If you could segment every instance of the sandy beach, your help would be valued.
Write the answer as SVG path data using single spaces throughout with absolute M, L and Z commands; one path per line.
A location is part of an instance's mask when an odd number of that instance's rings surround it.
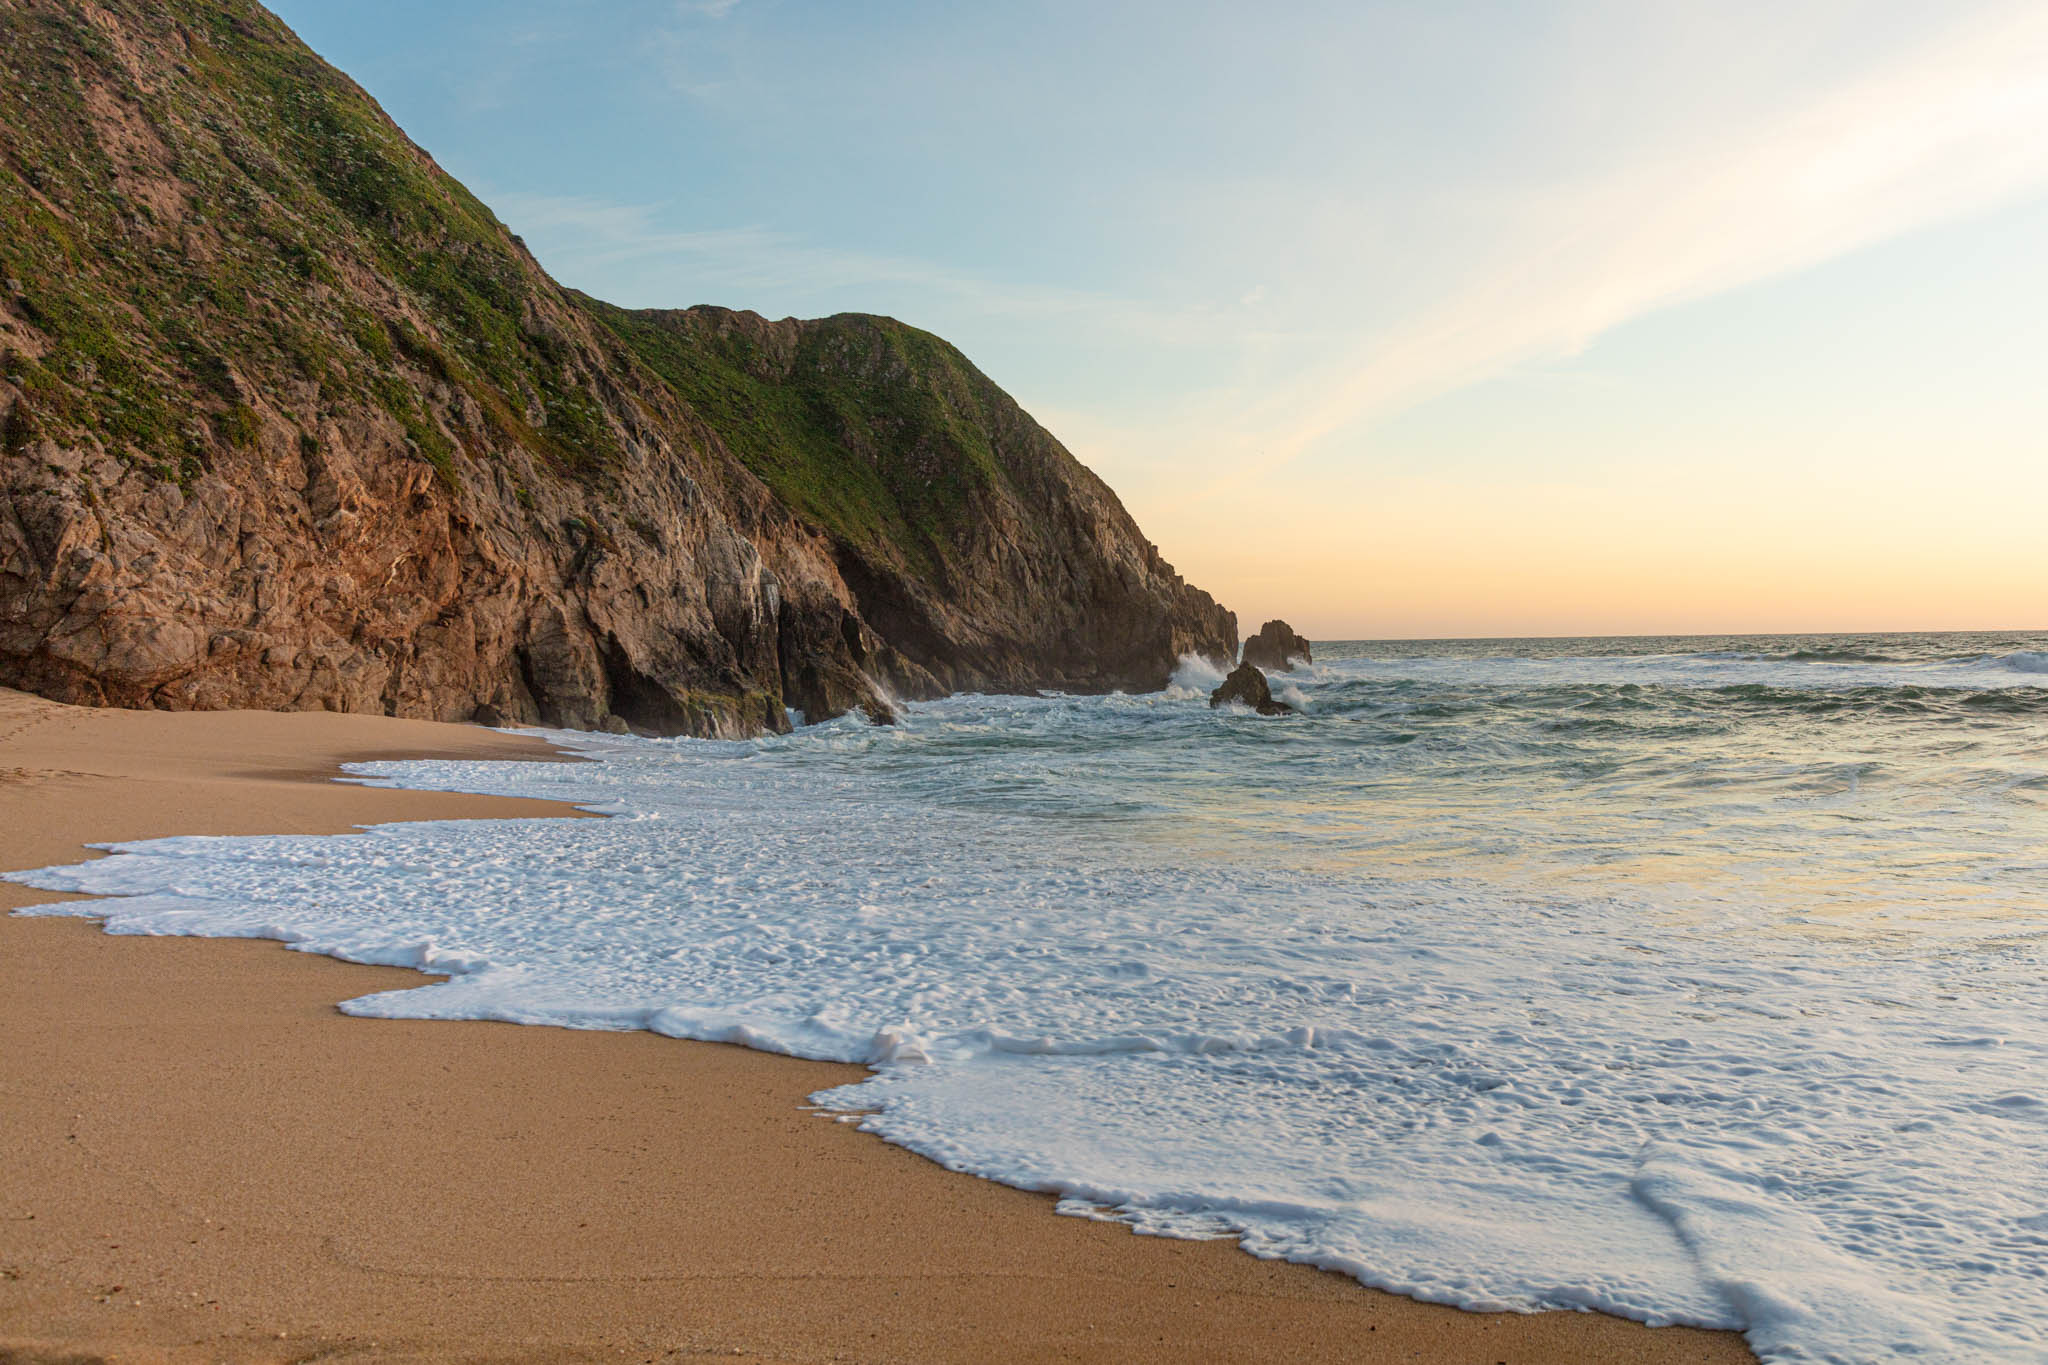
M 347 1018 L 335 1002 L 421 978 L 287 951 L 274 943 L 104 936 L 91 921 L 0 917 L 0 1141 L 9 1153 L 0 1187 L 0 1361 L 410 1359 L 509 1360 L 1311 1360 L 1509 1362 L 1733 1362 L 1753 1359 L 1734 1334 L 1645 1327 L 1592 1314 L 1475 1314 L 1412 1302 L 1310 1268 L 1252 1260 L 1231 1245 L 1135 1237 L 1122 1228 L 1053 1216 L 1052 1200 L 956 1174 L 805 1109 L 808 1093 L 857 1077 L 858 1069 L 638 1034 Z M 343 760 L 404 757 L 550 758 L 541 742 L 468 727 L 329 714 L 86 711 L 0 691 L 0 867 L 23 868 L 79 859 L 82 843 L 177 834 L 337 832 L 378 820 L 568 814 L 550 803 L 369 789 L 330 781 Z M 12 884 L 0 886 L 0 909 L 53 899 Z

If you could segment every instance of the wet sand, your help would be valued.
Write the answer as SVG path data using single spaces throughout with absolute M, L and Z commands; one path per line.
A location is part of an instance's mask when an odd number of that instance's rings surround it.
M 1742 1362 L 1753 1358 L 1734 1334 L 1645 1327 L 1589 1313 L 1471 1314 L 1364 1289 L 1342 1276 L 1249 1258 L 1227 1242 L 1173 1242 L 1053 1214 L 1051 1200 L 954 1173 L 804 1108 L 808 1093 L 858 1077 L 860 1070 L 642 1034 L 345 1017 L 337 1000 L 420 982 L 418 974 L 295 954 L 274 943 L 105 936 L 90 920 L 0 919 L 0 1362 L 88 1359 L 195 1361 L 348 1360 L 1293 1360 L 1511 1362 Z M 551 758 L 540 742 L 469 727 L 327 714 L 117 712 L 68 708 L 0 689 L 0 868 L 78 860 L 83 843 L 179 834 L 339 832 L 374 820 L 563 815 L 552 803 L 363 788 L 329 781 L 343 760 L 403 757 Z M 0 883 L 0 911 L 54 897 Z

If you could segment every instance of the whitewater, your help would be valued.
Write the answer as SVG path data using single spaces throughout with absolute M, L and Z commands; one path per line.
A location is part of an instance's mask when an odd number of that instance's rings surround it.
M 105 915 L 109 932 L 277 938 L 307 951 L 446 974 L 447 980 L 348 1001 L 349 1014 L 636 1029 L 871 1065 L 869 1079 L 816 1096 L 818 1105 L 950 1167 L 1060 1196 L 1060 1210 L 1170 1236 L 1237 1236 L 1250 1253 L 1323 1265 L 1403 1294 L 1480 1309 L 1591 1308 L 1639 1319 L 1740 1329 L 1765 1361 L 2040 1361 L 2048 1352 L 2048 636 L 1932 636 L 1347 643 L 1273 683 L 1302 714 L 1271 719 L 1205 704 L 1214 671 L 1190 661 L 1164 694 L 957 698 L 907 705 L 893 729 L 851 718 L 743 743 L 553 733 L 586 763 L 422 762 L 355 765 L 356 780 L 387 786 L 557 798 L 614 818 L 400 823 L 335 837 L 179 838 L 115 845 L 104 860 L 14 875 L 33 886 L 123 898 L 31 912 Z

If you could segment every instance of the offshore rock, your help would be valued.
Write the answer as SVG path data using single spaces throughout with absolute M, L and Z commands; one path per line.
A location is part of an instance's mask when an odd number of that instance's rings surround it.
M 495 217 L 273 16 L 239 0 L 0 0 L 8 74 L 0 83 L 0 682 L 66 701 L 133 707 L 315 709 L 675 734 L 742 736 L 813 720 L 961 690 L 1158 690 L 1181 654 L 1234 658 L 1236 619 L 1166 565 L 1109 489 L 952 347 L 893 319 L 850 315 L 803 323 L 709 308 L 653 313 L 615 309 L 557 285 Z
M 1212 692 L 1209 705 L 1213 708 L 1235 703 L 1248 706 L 1263 716 L 1294 714 L 1293 706 L 1273 700 L 1267 678 L 1259 668 L 1248 662 L 1240 664 L 1227 675 L 1221 685 Z
M 1243 647 L 1243 661 L 1270 670 L 1289 671 L 1298 663 L 1313 662 L 1309 641 L 1295 632 L 1286 622 L 1277 619 L 1266 622 L 1257 634 L 1246 638 Z

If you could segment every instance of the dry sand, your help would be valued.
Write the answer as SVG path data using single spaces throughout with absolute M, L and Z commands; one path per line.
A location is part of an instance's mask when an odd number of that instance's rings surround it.
M 342 998 L 419 981 L 415 973 L 339 963 L 264 943 L 106 936 L 85 920 L 0 918 L 0 1360 L 574 1359 L 935 1360 L 1311 1360 L 1507 1362 L 1738 1362 L 1752 1359 L 1735 1335 L 1642 1326 L 1592 1314 L 1480 1315 L 1400 1299 L 1309 1268 L 1256 1261 L 1224 1242 L 1171 1242 L 1051 1214 L 1051 1200 L 952 1173 L 802 1107 L 808 1092 L 854 1078 L 858 1069 L 656 1037 L 497 1025 L 348 1019 L 332 1007 Z M 183 833 L 335 832 L 379 820 L 564 813 L 548 803 L 367 789 L 325 781 L 345 759 L 406 756 L 548 757 L 540 742 L 459 726 L 321 714 L 158 714 L 74 709 L 0 690 L 0 868 L 76 860 L 81 843 Z M 6 884 L 0 910 L 51 898 Z

